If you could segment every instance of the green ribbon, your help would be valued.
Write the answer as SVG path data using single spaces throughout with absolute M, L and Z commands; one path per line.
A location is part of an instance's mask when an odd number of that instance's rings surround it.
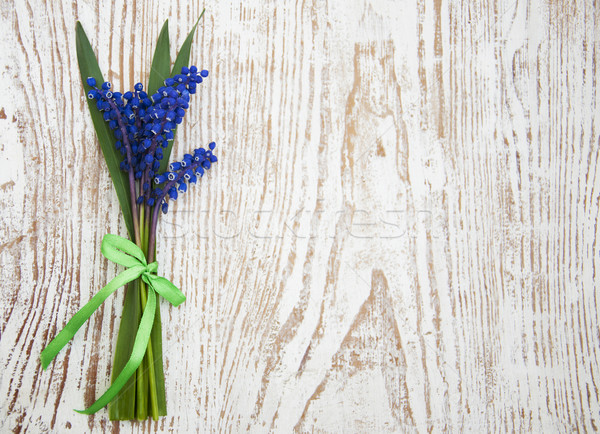
M 39 356 L 44 370 L 61 350 L 74 336 L 79 329 L 98 307 L 115 291 L 126 284 L 140 277 L 148 285 L 148 297 L 134 342 L 131 356 L 116 379 L 105 393 L 93 404 L 85 410 L 74 410 L 83 414 L 93 414 L 108 404 L 118 393 L 141 364 L 149 341 L 157 305 L 156 292 L 176 307 L 185 301 L 185 296 L 178 288 L 165 278 L 156 275 L 158 265 L 156 261 L 148 265 L 143 251 L 136 245 L 130 241 L 117 235 L 108 234 L 102 239 L 101 252 L 108 259 L 127 268 L 113 279 L 93 297 L 84 307 L 80 309 L 60 332 L 46 347 Z

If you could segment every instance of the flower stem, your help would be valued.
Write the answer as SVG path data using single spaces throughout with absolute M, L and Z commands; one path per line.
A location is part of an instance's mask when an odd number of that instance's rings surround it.
M 147 347 L 143 365 L 147 366 L 148 382 L 148 387 L 150 402 L 150 414 L 154 420 L 158 420 L 159 414 L 157 392 L 155 377 L 154 358 L 151 338 L 149 341 Z M 141 281 L 141 299 L 142 311 L 146 307 L 147 297 L 147 289 L 145 283 Z
M 132 217 L 134 228 L 134 235 L 136 244 L 141 247 L 140 231 L 138 221 L 138 208 L 136 202 L 137 197 L 135 180 L 133 171 L 132 160 L 132 151 L 124 121 L 115 103 L 111 98 L 107 98 L 106 100 L 117 115 L 117 122 L 122 135 L 124 145 L 126 149 L 126 155 L 128 166 L 128 174 L 132 213 Z
M 152 339 L 149 340 L 145 356 L 143 362 L 138 369 L 138 375 L 142 375 L 144 380 L 148 388 L 143 391 L 146 396 L 138 403 L 145 408 L 138 413 L 138 420 L 141 416 L 145 419 L 147 416 L 147 399 L 149 395 L 150 409 L 150 414 L 154 420 L 158 420 L 159 414 L 154 358 L 152 344 Z M 140 221 L 141 247 L 147 257 L 149 256 L 147 251 L 148 245 L 148 237 L 149 233 L 148 228 L 149 220 L 146 216 L 145 207 L 141 205 L 140 210 Z M 148 291 L 145 283 L 140 278 L 140 299 L 142 313 L 146 306 Z
M 148 261 L 152 263 L 155 259 L 155 253 L 156 247 L 155 243 L 156 237 L 156 229 L 158 217 L 159 207 L 160 209 L 160 203 L 157 203 L 153 210 L 148 237 Z

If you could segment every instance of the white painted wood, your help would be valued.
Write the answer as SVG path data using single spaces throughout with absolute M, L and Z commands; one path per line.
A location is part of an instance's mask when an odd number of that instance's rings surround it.
M 219 166 L 161 222 L 158 260 L 162 271 L 185 291 L 189 300 L 177 309 L 162 303 L 168 414 L 157 423 L 109 422 L 106 410 L 89 417 L 73 413 L 107 388 L 123 294 L 112 297 L 45 373 L 40 368 L 38 353 L 68 318 L 119 270 L 100 255 L 100 241 L 105 232 L 126 233 L 84 102 L 75 56 L 75 22 L 80 19 L 97 51 L 100 64 L 117 89 L 129 88 L 140 78 L 146 81 L 155 41 L 164 19 L 169 18 L 172 46 L 180 45 L 204 5 L 194 1 L 162 2 L 38 2 L 19 0 L 1 5 L 0 110 L 0 325 L 0 432 L 267 432 L 594 431 L 600 426 L 598 351 L 600 340 L 597 296 L 600 111 L 598 105 L 599 10 L 594 1 L 522 2 L 391 1 L 327 2 L 218 2 L 209 5 L 195 41 L 191 61 L 211 71 L 180 130 L 174 156 L 214 138 L 218 143 Z

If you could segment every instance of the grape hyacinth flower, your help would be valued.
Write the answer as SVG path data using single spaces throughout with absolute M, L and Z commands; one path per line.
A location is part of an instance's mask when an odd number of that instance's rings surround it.
M 191 95 L 196 93 L 197 87 L 209 74 L 207 70 L 198 71 L 196 66 L 182 67 L 181 73 L 164 80 L 164 85 L 151 95 L 144 92 L 142 83 L 136 83 L 134 90 L 125 93 L 113 92 L 111 83 L 105 82 L 98 87 L 95 77 L 88 77 L 87 84 L 92 88 L 88 93 L 88 98 L 96 101 L 96 106 L 114 134 L 116 141 L 115 146 L 122 156 L 120 169 L 128 173 L 130 193 L 134 203 L 132 209 L 135 237 L 140 237 L 140 214 L 151 216 L 148 245 L 149 261 L 154 260 L 155 234 L 159 210 L 166 214 L 169 200 L 177 200 L 179 194 L 186 192 L 189 184 L 194 184 L 218 159 L 212 152 L 216 146 L 214 142 L 210 143 L 207 150 L 201 147 L 194 150 L 192 154 L 185 154 L 182 161 L 171 163 L 169 171 L 158 173 L 163 157 L 163 150 L 174 137 L 174 130 L 182 121 L 188 109 Z

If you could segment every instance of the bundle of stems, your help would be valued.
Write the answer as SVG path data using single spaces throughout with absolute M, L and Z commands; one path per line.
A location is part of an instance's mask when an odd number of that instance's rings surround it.
M 194 26 L 181 48 L 172 68 L 169 52 L 168 22 L 165 22 L 159 36 L 153 59 L 148 85 L 145 92 L 142 83 L 135 84 L 133 91 L 124 93 L 113 92 L 111 84 L 104 81 L 94 53 L 80 23 L 76 23 L 77 53 L 81 75 L 89 100 L 90 112 L 103 154 L 111 175 L 131 240 L 142 250 L 149 264 L 156 258 L 156 230 L 160 212 L 167 213 L 170 201 L 175 200 L 202 176 L 217 160 L 213 154 L 214 142 L 209 144 L 208 149 L 198 148 L 178 162 L 168 164 L 176 127 L 182 120 L 189 105 L 190 95 L 196 93 L 196 86 L 207 77 L 208 71 L 186 66 L 189 60 L 192 40 L 198 23 Z M 165 382 L 162 357 L 162 331 L 159 305 L 157 304 L 152 330 L 143 361 L 119 393 L 109 404 L 109 416 L 111 420 L 145 420 L 150 416 L 155 420 L 166 414 Z M 130 358 L 139 324 L 148 298 L 148 288 L 140 277 L 128 285 L 125 294 L 123 311 L 115 350 L 112 377 L 113 382 Z

